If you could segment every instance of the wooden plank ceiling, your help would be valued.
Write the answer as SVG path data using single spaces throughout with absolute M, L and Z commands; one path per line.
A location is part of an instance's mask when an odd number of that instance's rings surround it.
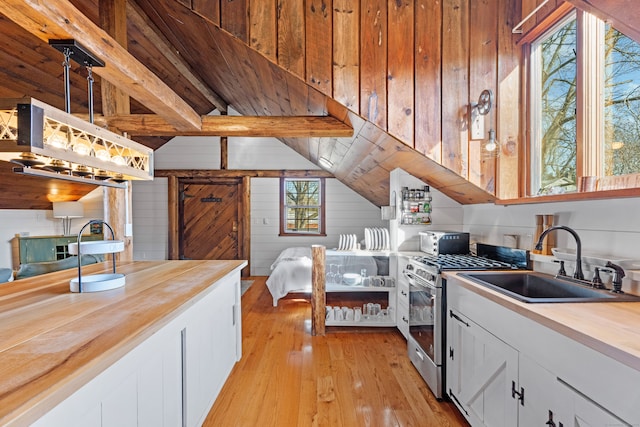
M 485 203 L 497 197 L 517 197 L 518 151 L 507 153 L 498 161 L 481 157 L 478 141 L 471 141 L 466 125 L 469 106 L 483 89 L 492 89 L 499 103 L 484 125 L 498 130 L 498 138 L 521 144 L 519 116 L 518 66 L 520 53 L 509 30 L 540 0 L 434 1 L 338 0 L 127 0 L 127 50 L 121 49 L 99 27 L 99 0 L 50 1 L 8 0 L 0 14 L 0 97 L 32 96 L 59 108 L 63 108 L 62 55 L 46 44 L 47 36 L 66 34 L 88 43 L 97 54 L 111 60 L 101 76 L 131 95 L 130 116 L 106 117 L 104 123 L 114 130 L 127 130 L 138 141 L 154 149 L 166 142 L 171 134 L 214 134 L 218 131 L 232 135 L 230 124 L 201 123 L 202 116 L 215 109 L 224 111 L 228 104 L 245 116 L 288 116 L 317 130 L 325 126 L 325 133 L 287 134 L 272 127 L 272 134 L 314 163 L 323 157 L 332 163 L 331 173 L 378 206 L 388 204 L 388 172 L 400 166 L 461 203 Z M 0 197 L 0 208 L 50 208 L 46 181 L 32 182 L 30 203 Z M 71 83 L 72 113 L 87 113 L 86 71 L 72 63 Z M 613 8 L 611 0 L 590 0 L 588 6 L 605 15 Z M 2 167 L 0 173 L 2 185 L 12 185 L 22 180 Z M 627 13 L 618 22 L 633 28 L 640 12 Z M 94 89 L 96 113 L 101 114 L 100 77 Z M 547 13 L 563 1 L 550 0 Z M 318 116 L 330 116 L 323 126 Z M 154 83 L 145 86 L 145 75 Z M 158 102 L 166 93 L 165 106 Z

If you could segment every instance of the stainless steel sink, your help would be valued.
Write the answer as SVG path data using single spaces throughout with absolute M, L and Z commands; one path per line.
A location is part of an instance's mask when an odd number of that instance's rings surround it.
M 505 273 L 483 272 L 465 273 L 459 275 L 501 293 L 527 303 L 591 302 L 610 302 L 633 301 L 640 302 L 640 297 L 628 294 L 618 294 L 605 290 L 597 289 L 545 274 L 532 272 L 513 272 Z

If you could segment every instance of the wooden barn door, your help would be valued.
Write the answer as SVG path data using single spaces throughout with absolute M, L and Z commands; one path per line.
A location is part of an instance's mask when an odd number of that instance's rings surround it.
M 240 217 L 242 198 L 242 180 L 229 180 L 210 182 L 197 182 L 181 181 L 179 185 L 179 235 L 180 259 L 241 259 L 242 250 L 241 245 L 243 233 L 243 222 Z

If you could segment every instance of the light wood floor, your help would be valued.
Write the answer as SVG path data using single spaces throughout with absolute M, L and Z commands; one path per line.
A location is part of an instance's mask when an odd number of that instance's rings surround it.
M 280 301 L 278 307 L 272 307 L 272 299 L 265 285 L 265 277 L 256 277 L 253 285 L 242 298 L 243 357 L 236 365 L 207 418 L 204 426 L 279 427 L 317 426 L 323 427 L 392 426 L 468 426 L 451 403 L 437 401 L 412 366 L 407 356 L 406 342 L 400 333 L 393 329 L 357 331 L 352 330 L 332 332 L 330 328 L 326 336 L 310 336 L 310 302 L 303 298 L 288 297 Z

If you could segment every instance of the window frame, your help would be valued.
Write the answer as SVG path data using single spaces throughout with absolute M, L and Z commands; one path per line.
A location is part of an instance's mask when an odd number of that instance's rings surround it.
M 561 200 L 583 198 L 580 194 L 585 193 L 593 198 L 594 192 L 603 197 L 614 197 L 619 193 L 634 194 L 640 191 L 635 185 L 623 186 L 619 184 L 613 188 L 599 188 L 594 191 L 580 191 L 580 181 L 582 177 L 594 176 L 607 187 L 606 178 L 633 183 L 640 180 L 640 173 L 609 176 L 605 175 L 605 123 L 603 102 L 604 90 L 604 45 L 598 41 L 604 39 L 606 22 L 593 15 L 575 8 L 560 8 L 552 19 L 546 20 L 520 42 L 523 48 L 524 77 L 523 82 L 526 94 L 524 123 L 528 124 L 524 161 L 527 166 L 523 188 L 525 197 L 533 201 L 551 199 Z M 576 179 L 577 191 L 551 195 L 537 195 L 541 171 L 541 161 L 539 153 L 540 135 L 540 108 L 534 104 L 540 97 L 533 86 L 537 80 L 533 74 L 540 62 L 534 61 L 534 44 L 540 40 L 568 19 L 575 14 L 577 35 L 576 82 Z M 587 62 L 594 66 L 586 67 Z M 610 196 L 605 192 L 613 192 Z
M 299 178 L 295 177 L 280 177 L 280 205 L 279 209 L 280 223 L 280 227 L 279 236 L 315 236 L 326 237 L 326 199 L 325 195 L 326 183 L 326 179 L 322 177 L 310 177 Z M 290 206 L 286 204 L 286 181 L 319 181 L 320 196 L 319 213 L 320 217 L 318 223 L 318 233 L 308 232 L 289 232 L 286 227 L 287 217 L 287 208 Z

